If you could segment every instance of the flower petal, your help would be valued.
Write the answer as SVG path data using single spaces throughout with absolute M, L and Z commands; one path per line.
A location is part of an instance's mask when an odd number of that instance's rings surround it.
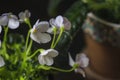
M 0 34 L 2 31 L 2 27 L 0 25 Z
M 53 27 L 50 27 L 47 31 L 47 33 L 54 34 L 53 31 Z
M 48 52 L 48 56 L 51 57 L 55 57 L 59 54 L 57 50 L 53 49 L 49 49 L 47 50 Z
M 49 22 L 52 27 L 57 25 L 55 23 L 55 18 L 54 20 L 53 18 L 49 20 Z
M 15 29 L 19 27 L 19 21 L 14 19 L 10 18 L 8 23 L 8 27 L 12 29 Z
M 26 12 L 20 12 L 18 16 L 19 16 L 21 22 L 25 21 L 25 19 L 30 17 L 31 15 L 31 13 L 27 10 L 24 11 Z
M 61 16 L 57 16 L 55 20 L 55 22 L 57 25 L 57 27 L 59 27 L 63 26 L 63 17 Z
M 42 32 L 47 32 L 47 31 L 49 27 L 49 23 L 46 21 L 42 21 L 39 23 L 34 25 L 34 28 L 39 31 Z
M 31 14 L 29 10 L 25 10 L 25 17 L 28 18 L 32 15 Z
M 41 53 L 38 57 L 38 59 L 39 63 L 43 65 L 46 64 L 44 57 L 43 55 L 42 57 Z
M 73 66 L 75 63 L 75 62 L 72 58 L 69 52 L 68 54 L 69 60 L 69 64 L 72 68 Z
M 54 63 L 53 58 L 46 56 L 44 57 L 46 64 L 46 65 L 50 66 L 51 65 Z
M 0 67 L 4 66 L 5 65 L 4 58 L 3 60 L 2 56 L 0 56 Z
M 50 35 L 46 33 L 42 33 L 41 37 L 39 38 L 41 42 L 42 43 L 46 43 L 50 41 L 51 40 L 51 36 Z
M 46 33 L 42 33 L 39 31 L 37 31 L 33 32 L 35 31 L 31 32 L 31 36 L 30 34 L 31 39 L 32 39 L 38 43 L 46 43 L 50 41 L 51 40 L 51 36 L 50 35 Z
M 77 54 L 76 58 L 76 62 L 83 68 L 87 67 L 89 63 L 89 58 L 85 55 L 87 54 L 81 53 L 79 54 Z
M 85 79 L 86 76 L 85 71 L 83 69 L 79 68 L 74 70 L 76 71 L 74 72 L 80 73 Z
M 32 40 L 36 41 L 37 43 L 41 43 L 40 39 L 39 39 L 42 34 L 40 33 L 42 32 L 36 32 L 35 30 L 35 33 L 33 28 L 31 31 L 31 32 L 30 36 Z
M 8 16 L 3 15 L 1 16 L 0 17 L 0 25 L 5 26 L 7 25 L 9 18 L 8 20 Z
M 63 23 L 65 28 L 65 30 L 70 30 L 71 28 L 71 24 L 69 20 L 65 17 L 62 19 L 64 19 Z

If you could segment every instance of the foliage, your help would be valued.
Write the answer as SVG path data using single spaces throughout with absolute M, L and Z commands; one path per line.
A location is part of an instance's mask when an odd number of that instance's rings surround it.
M 89 6 L 87 7 L 91 10 L 90 11 L 94 12 L 98 17 L 99 15 L 99 17 L 112 22 L 119 22 L 120 16 L 119 12 L 120 14 L 120 4 L 119 0 L 84 0 L 84 2 Z

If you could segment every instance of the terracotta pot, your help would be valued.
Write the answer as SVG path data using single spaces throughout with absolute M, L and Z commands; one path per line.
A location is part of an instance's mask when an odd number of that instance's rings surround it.
M 120 80 L 120 35 L 119 28 L 120 30 L 120 25 L 112 23 L 110 23 L 99 18 L 94 15 L 95 14 L 89 13 L 85 22 L 83 26 L 83 30 L 85 34 L 85 39 L 86 43 L 85 52 L 88 56 L 90 60 L 89 66 L 88 67 L 89 69 L 86 68 L 86 72 L 87 76 L 88 79 L 86 80 Z M 91 79 L 90 78 L 91 76 Z

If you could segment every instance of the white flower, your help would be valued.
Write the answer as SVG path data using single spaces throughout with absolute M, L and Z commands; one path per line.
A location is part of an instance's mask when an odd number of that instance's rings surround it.
M 67 30 L 70 30 L 71 28 L 71 24 L 69 20 L 65 17 L 63 17 L 61 15 L 57 16 L 54 20 L 53 18 L 51 19 L 50 20 L 50 25 L 51 23 L 52 27 L 55 27 L 59 29 L 60 27 L 64 27 L 66 31 Z M 49 31 L 48 30 L 48 32 L 49 32 Z
M 87 54 L 81 53 L 79 55 L 78 53 L 76 57 L 76 61 L 80 66 L 80 67 L 84 68 L 88 66 L 89 62 L 89 60 L 87 56 L 85 55 Z
M 27 10 L 23 11 L 25 12 L 20 12 L 18 16 L 19 16 L 21 22 L 23 22 L 31 16 L 31 13 Z
M 41 21 L 40 23 L 38 19 L 37 21 L 33 27 L 31 31 L 30 37 L 35 41 L 39 43 L 46 43 L 50 41 L 51 40 L 51 36 L 49 34 L 45 33 L 48 29 L 49 27 L 49 23 L 46 21 Z
M 10 13 L 4 13 L 6 14 L 2 14 L 0 17 L 0 25 L 3 26 L 7 26 L 7 24 L 10 29 L 15 29 L 19 27 L 19 23 L 18 18 L 14 15 Z
M 10 18 L 8 23 L 8 27 L 11 29 L 15 29 L 19 27 L 19 21 L 12 18 Z
M 42 51 L 40 55 L 38 57 L 39 63 L 43 65 L 45 64 L 48 65 L 52 65 L 54 63 L 53 58 L 57 56 L 59 54 L 58 51 L 57 51 L 53 49 L 50 49 Z
M 4 66 L 5 65 L 4 58 L 3 60 L 2 56 L 0 56 L 0 67 Z
M 0 25 L 2 26 L 6 26 L 8 23 L 8 16 L 7 16 L 3 14 L 4 15 L 0 16 Z
M 69 65 L 73 67 L 74 64 L 79 64 L 79 68 L 75 69 L 75 72 L 77 72 L 81 73 L 83 77 L 85 77 L 85 73 L 83 69 L 88 66 L 89 62 L 89 60 L 86 55 L 82 53 L 82 54 L 77 55 L 76 58 L 77 61 L 74 61 L 71 56 L 69 52 L 68 56 L 69 58 Z

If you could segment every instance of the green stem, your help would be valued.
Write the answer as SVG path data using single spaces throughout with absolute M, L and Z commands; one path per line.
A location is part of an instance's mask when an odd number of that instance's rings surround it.
M 61 27 L 60 29 L 60 33 L 53 47 L 54 49 L 55 47 L 59 41 L 61 37 L 64 30 L 64 27 Z
M 30 30 L 29 29 L 27 36 L 25 46 L 25 51 L 27 49 L 29 38 L 30 34 Z
M 30 39 L 30 43 L 28 48 L 26 52 L 26 56 L 30 54 L 29 53 L 31 49 L 33 41 L 31 40 Z
M 72 69 L 66 70 L 62 69 L 53 67 L 51 67 L 51 69 L 62 72 L 70 72 L 75 70 L 77 68 L 75 67 L 70 68 Z
M 4 38 L 3 40 L 3 44 L 4 54 L 7 60 L 9 57 L 7 53 L 6 43 L 7 39 L 8 27 L 4 27 L 4 32 L 5 30 L 4 35 L 3 39 Z
M 55 41 L 56 33 L 57 30 L 55 26 L 53 29 L 54 33 L 53 40 L 52 41 L 51 48 L 55 48 L 53 46 Z
M 32 58 L 39 52 L 41 52 L 41 49 L 39 49 L 35 51 L 32 55 L 27 58 L 27 59 L 31 59 Z
M 74 64 L 72 68 L 68 70 L 63 69 L 50 66 L 47 66 L 43 65 L 39 66 L 39 69 L 50 70 L 50 69 L 62 72 L 69 72 L 73 71 L 80 66 L 78 64 Z
M 29 18 L 26 18 L 25 21 L 26 25 L 27 23 L 30 29 L 32 28 Z

